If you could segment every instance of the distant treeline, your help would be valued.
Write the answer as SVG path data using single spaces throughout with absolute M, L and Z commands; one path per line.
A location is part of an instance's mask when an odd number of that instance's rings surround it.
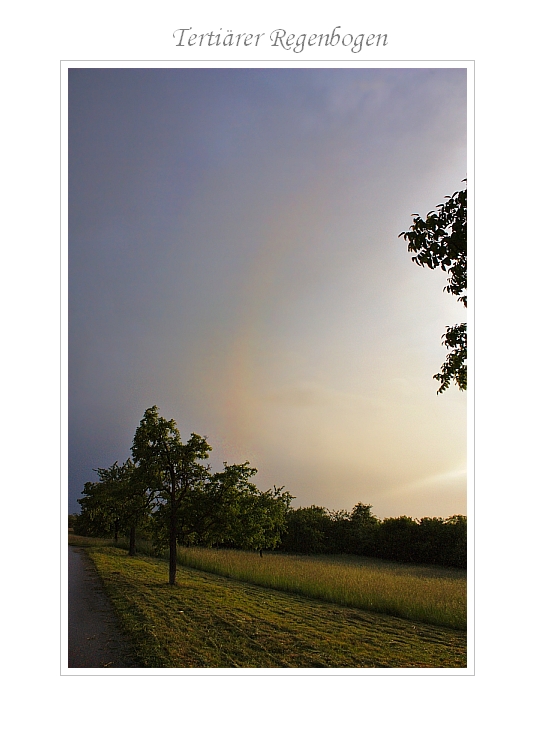
M 354 554 L 401 562 L 439 565 L 465 568 L 467 557 L 467 520 L 465 516 L 457 515 L 447 518 L 423 518 L 418 520 L 405 516 L 380 520 L 371 511 L 371 505 L 359 503 L 350 511 L 330 511 L 324 507 L 314 506 L 298 508 L 288 508 L 282 517 L 278 507 L 274 526 L 279 529 L 280 541 L 274 547 L 280 552 L 303 554 Z M 192 532 L 192 526 L 185 523 L 180 528 L 178 543 L 186 546 L 217 546 L 223 548 L 252 549 L 249 540 L 239 532 L 217 540 Z M 69 525 L 76 533 L 87 536 L 98 536 L 117 535 L 117 524 L 112 524 L 104 517 L 90 517 L 86 514 L 69 516 Z M 157 525 L 147 524 L 143 530 L 143 536 L 153 539 L 156 548 L 162 548 Z M 235 515 L 234 520 L 238 527 L 242 524 Z
M 318 554 L 352 554 L 376 557 L 393 561 L 451 566 L 466 568 L 467 550 L 467 520 L 465 516 L 457 515 L 447 518 L 424 518 L 417 520 L 404 516 L 380 520 L 371 513 L 371 505 L 358 503 L 351 512 L 343 511 L 331 512 L 322 507 L 314 506 L 288 510 L 286 517 L 286 529 L 282 536 L 279 550 L 291 553 Z

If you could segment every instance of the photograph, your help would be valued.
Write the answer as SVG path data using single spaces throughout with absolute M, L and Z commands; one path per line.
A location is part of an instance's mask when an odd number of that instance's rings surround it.
M 470 62 L 306 62 L 65 63 L 62 91 L 63 192 L 68 224 L 64 232 L 68 301 L 63 307 L 68 326 L 68 419 L 68 477 L 63 480 L 68 503 L 68 670 L 174 670 L 189 673 L 369 673 L 434 672 L 464 675 L 468 670 L 471 483 L 468 422 L 472 338 L 468 291 L 472 194 L 471 66 Z

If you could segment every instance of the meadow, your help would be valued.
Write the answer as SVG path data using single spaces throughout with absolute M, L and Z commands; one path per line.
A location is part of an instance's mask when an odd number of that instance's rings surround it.
M 202 550 L 180 550 L 182 566 L 178 569 L 177 586 L 167 585 L 167 564 L 165 560 L 143 555 L 129 557 L 124 549 L 113 546 L 109 540 L 94 540 L 72 537 L 71 543 L 86 547 L 119 617 L 121 625 L 131 641 L 140 667 L 211 668 L 431 668 L 466 668 L 466 632 L 451 626 L 427 624 L 419 621 L 355 607 L 349 590 L 358 578 L 364 583 L 375 569 L 384 585 L 381 595 L 386 599 L 388 587 L 384 581 L 398 579 L 398 593 L 406 580 L 432 581 L 455 580 L 456 571 L 415 569 L 412 576 L 400 569 L 410 567 L 367 560 L 302 558 L 271 554 L 262 556 L 213 550 L 209 556 Z M 309 587 L 307 595 L 276 589 L 274 585 L 285 586 L 293 575 L 293 585 L 310 586 L 316 574 L 316 595 L 325 594 L 329 573 L 333 588 L 343 589 L 344 579 L 348 605 L 312 597 L 313 590 Z M 263 570 L 264 585 L 229 576 L 252 574 L 251 570 Z M 200 565 L 225 565 L 225 574 L 199 570 Z M 369 588 L 368 601 L 374 600 Z
M 258 554 L 237 550 L 220 550 L 197 548 L 179 548 L 178 561 L 183 565 L 272 589 L 298 594 L 309 598 L 368 611 L 384 613 L 413 621 L 450 627 L 461 630 L 466 629 L 466 572 L 454 569 L 392 563 L 370 558 L 345 555 L 313 556 L 284 555 L 276 553 L 264 554 L 261 558 Z

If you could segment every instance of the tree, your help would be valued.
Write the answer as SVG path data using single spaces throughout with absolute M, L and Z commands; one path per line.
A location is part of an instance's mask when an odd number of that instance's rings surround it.
M 463 189 L 446 198 L 447 202 L 437 205 L 437 211 L 428 212 L 425 220 L 418 214 L 411 215 L 414 219 L 410 230 L 399 234 L 408 242 L 408 251 L 416 253 L 411 259 L 418 265 L 434 269 L 438 267 L 448 274 L 447 285 L 444 290 L 458 297 L 458 301 L 467 307 L 467 190 Z M 443 393 L 453 380 L 460 390 L 466 390 L 467 382 L 467 342 L 466 323 L 446 327 L 446 331 L 442 338 L 442 344 L 450 350 L 440 372 L 432 377 L 441 383 L 437 393 Z
M 281 487 L 263 492 L 258 489 L 251 479 L 258 472 L 247 463 L 232 465 L 224 464 L 224 470 L 211 474 L 185 497 L 180 509 L 176 541 L 181 545 L 210 547 L 219 546 L 259 551 L 262 557 L 262 550 L 273 549 L 280 543 L 281 535 L 285 529 L 287 512 L 293 497 Z M 161 551 L 168 524 L 168 507 L 162 506 L 153 517 L 153 541 Z
M 227 466 L 226 462 L 222 471 L 211 474 L 204 484 L 197 488 L 195 494 L 190 494 L 184 503 L 181 522 L 181 543 L 191 543 L 209 547 L 216 545 L 241 546 L 246 542 L 242 531 L 244 510 L 248 498 L 259 492 L 250 479 L 258 472 L 247 463 Z
M 140 481 L 139 470 L 130 458 L 121 465 L 116 461 L 110 468 L 97 468 L 99 481 L 95 483 L 89 482 L 84 485 L 83 498 L 78 500 L 83 509 L 76 526 L 79 533 L 103 536 L 112 530 L 117 544 L 119 532 L 129 533 L 129 555 L 134 555 L 136 550 L 136 528 L 147 519 L 151 509 L 152 498 Z
M 114 513 L 114 524 L 115 542 L 117 542 L 118 531 L 123 531 L 129 533 L 129 556 L 135 555 L 136 549 L 136 528 L 144 517 L 146 517 L 150 508 L 150 497 L 137 481 L 136 467 L 129 457 L 126 462 L 121 465 L 116 461 L 109 469 L 98 468 L 98 472 L 101 484 L 108 498 L 108 502 Z
M 81 512 L 78 516 L 75 522 L 74 529 L 74 533 L 84 536 L 89 536 L 104 537 L 112 530 L 117 537 L 118 531 L 118 518 L 113 505 L 113 502 L 109 495 L 105 486 L 99 482 L 88 482 L 84 484 L 83 497 L 77 500 L 81 508 Z
M 129 458 L 123 465 L 118 467 L 116 473 L 116 480 L 122 504 L 122 523 L 129 535 L 129 556 L 136 555 L 136 529 L 147 522 L 150 516 L 154 500 L 151 490 L 146 488 L 140 468 Z
M 327 551 L 326 543 L 331 524 L 329 513 L 324 507 L 313 505 L 309 507 L 303 507 L 296 509 L 290 508 L 287 517 L 287 529 L 282 541 L 282 546 L 284 551 L 308 554 L 317 554 Z
M 119 532 L 123 527 L 124 494 L 121 485 L 122 470 L 116 461 L 109 469 L 101 468 L 95 469 L 99 477 L 99 482 L 88 482 L 84 484 L 83 498 L 77 499 L 82 509 L 77 526 L 79 533 L 98 536 L 104 536 L 112 530 L 115 543 L 117 543 Z
M 372 506 L 369 504 L 364 504 L 360 502 L 353 507 L 350 518 L 351 522 L 351 552 L 355 554 L 366 555 L 373 555 L 375 548 L 375 536 L 380 524 L 379 519 L 371 512 Z
M 375 535 L 379 521 L 371 511 L 372 506 L 368 504 L 358 503 L 349 513 L 347 510 L 327 511 L 328 520 L 322 521 L 323 533 L 324 551 L 329 554 L 342 554 L 373 555 L 375 547 Z
M 378 552 L 380 557 L 397 561 L 411 563 L 416 562 L 416 549 L 418 530 L 418 522 L 410 517 L 404 516 L 393 518 L 388 518 L 384 519 L 378 528 L 377 539 Z
M 234 525 L 231 543 L 240 548 L 258 551 L 262 556 L 262 550 L 274 549 L 281 543 L 281 535 L 286 528 L 287 513 L 293 497 L 281 488 L 274 486 L 273 490 L 261 491 L 252 484 L 248 492 L 241 495 L 238 502 L 238 516 Z
M 176 546 L 179 527 L 179 515 L 180 509 L 186 498 L 209 478 L 209 469 L 200 462 L 208 457 L 211 448 L 206 439 L 193 433 L 187 443 L 182 443 L 179 431 L 174 420 L 167 420 L 159 416 L 157 405 L 146 410 L 134 437 L 132 448 L 132 455 L 139 468 L 139 480 L 153 495 L 160 507 L 165 507 L 164 517 L 168 525 L 169 561 L 169 584 L 174 586 L 176 579 L 177 551 Z

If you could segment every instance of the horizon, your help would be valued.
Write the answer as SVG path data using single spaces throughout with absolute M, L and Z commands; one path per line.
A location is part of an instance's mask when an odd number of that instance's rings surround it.
M 462 186 L 466 173 L 466 69 L 69 69 L 69 513 L 77 513 L 84 482 L 97 479 L 91 469 L 125 461 L 144 409 L 155 404 L 167 419 L 174 418 L 184 440 L 193 432 L 208 437 L 213 465 L 248 462 L 259 471 L 255 482 L 261 490 L 283 485 L 294 497 L 293 505 L 351 510 L 358 502 L 370 504 L 376 517 L 466 515 L 466 395 L 453 387 L 440 396 L 433 378 L 446 358 L 441 338 L 446 326 L 465 320 L 466 311 L 444 290 L 446 274 L 415 266 L 399 233 L 412 225 L 411 213 L 425 214 Z

